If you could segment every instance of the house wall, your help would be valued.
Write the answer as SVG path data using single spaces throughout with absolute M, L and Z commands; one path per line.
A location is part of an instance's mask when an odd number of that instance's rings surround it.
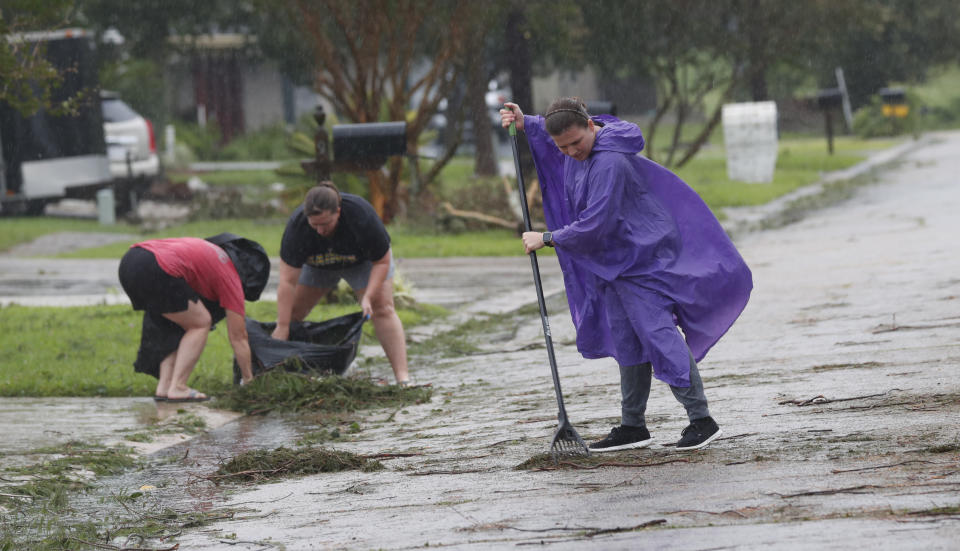
M 545 77 L 534 77 L 533 84 L 534 111 L 542 114 L 557 97 L 578 96 L 587 101 L 606 99 L 601 94 L 597 81 L 596 74 L 592 67 L 587 66 L 579 72 L 557 71 Z
M 242 100 L 243 109 L 245 116 L 245 131 L 248 132 L 284 122 L 284 93 L 283 78 L 273 63 L 267 62 L 248 61 L 241 70 L 243 82 L 244 92 Z
M 243 132 L 249 132 L 281 123 L 293 124 L 304 115 L 312 113 L 318 104 L 323 101 L 327 114 L 332 112 L 330 105 L 309 87 L 292 85 L 279 71 L 275 63 L 263 60 L 247 60 L 241 63 L 239 86 L 241 97 Z M 167 67 L 167 94 L 171 112 L 177 117 L 194 122 L 199 122 L 197 90 L 193 60 L 185 57 L 172 60 Z

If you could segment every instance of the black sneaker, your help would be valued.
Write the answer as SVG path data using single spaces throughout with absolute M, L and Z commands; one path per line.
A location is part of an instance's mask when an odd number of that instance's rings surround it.
M 680 440 L 675 447 L 679 450 L 696 450 L 704 447 L 722 435 L 722 431 L 716 423 L 711 417 L 706 417 L 694 420 L 682 431 Z
M 597 452 L 606 452 L 629 449 L 642 448 L 647 446 L 653 441 L 648 431 L 645 427 L 637 427 L 622 425 L 613 428 L 607 437 L 597 442 L 591 443 L 589 446 L 590 451 Z

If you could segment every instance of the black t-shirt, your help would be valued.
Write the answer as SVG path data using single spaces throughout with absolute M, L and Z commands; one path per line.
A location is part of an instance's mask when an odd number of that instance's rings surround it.
M 365 261 L 375 261 L 381 259 L 390 248 L 390 238 L 385 227 L 373 207 L 361 197 L 343 192 L 340 216 L 333 235 L 328 238 L 323 237 L 310 227 L 302 205 L 295 210 L 289 219 L 282 238 L 280 254 L 282 260 L 288 265 L 299 268 L 306 264 L 322 269 L 340 269 L 352 266 Z

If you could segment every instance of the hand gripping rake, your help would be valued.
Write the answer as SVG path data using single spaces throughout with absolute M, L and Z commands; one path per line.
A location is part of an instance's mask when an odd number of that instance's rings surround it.
M 559 424 L 552 441 L 550 451 L 555 461 L 562 455 L 589 455 L 589 449 L 569 421 L 565 409 L 553 346 L 548 316 L 545 303 L 537 257 L 535 251 L 529 254 L 532 268 L 545 340 L 558 407 L 558 420 Z M 524 225 L 526 232 L 532 230 L 519 154 L 515 123 L 511 123 L 509 127 L 517 177 L 517 182 Z

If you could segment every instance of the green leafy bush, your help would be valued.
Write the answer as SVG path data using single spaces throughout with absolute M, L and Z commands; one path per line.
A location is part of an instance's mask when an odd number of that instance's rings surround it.
M 300 158 L 301 154 L 291 149 L 288 145 L 290 138 L 289 133 L 281 123 L 239 136 L 224 146 L 217 154 L 218 160 L 246 160 L 257 161 L 282 160 Z
M 906 105 L 909 110 L 905 117 L 887 116 L 883 113 L 884 101 L 878 96 L 874 96 L 869 104 L 857 110 L 854 116 L 853 130 L 858 137 L 866 139 L 871 138 L 897 136 L 908 133 L 916 133 L 918 129 L 918 112 L 917 103 L 914 97 L 908 93 L 906 97 Z
M 179 121 L 174 123 L 177 143 L 184 145 L 189 149 L 193 156 L 200 160 L 215 160 L 217 155 L 221 138 L 221 134 L 217 125 L 212 122 L 207 124 L 206 127 L 202 127 L 197 124 Z

